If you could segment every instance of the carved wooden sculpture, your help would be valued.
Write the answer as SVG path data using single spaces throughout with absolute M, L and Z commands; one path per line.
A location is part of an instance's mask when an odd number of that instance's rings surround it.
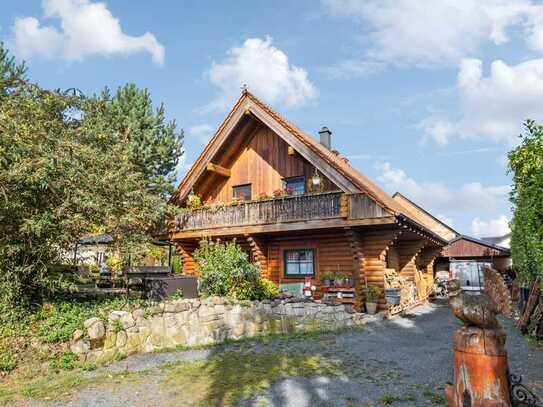
M 445 389 L 445 394 L 449 407 L 506 407 L 511 406 L 508 377 L 507 356 L 505 345 L 506 336 L 497 319 L 497 315 L 501 314 L 507 317 L 511 317 L 512 309 L 510 294 L 502 278 L 496 270 L 486 267 L 483 269 L 485 293 L 477 295 L 462 291 L 459 282 L 455 280 L 451 281 L 449 288 L 450 297 L 449 304 L 455 316 L 464 322 L 464 326 L 456 331 L 454 337 L 454 384 L 448 384 Z

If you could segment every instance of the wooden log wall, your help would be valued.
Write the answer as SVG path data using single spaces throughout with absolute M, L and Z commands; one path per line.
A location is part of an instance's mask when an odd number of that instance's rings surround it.
M 175 243 L 176 249 L 180 256 L 182 260 L 182 266 L 183 274 L 194 275 L 198 276 L 197 271 L 197 266 L 195 261 L 193 257 L 193 252 L 199 245 L 197 241 L 179 241 Z
M 388 262 L 388 268 L 393 269 L 398 273 L 399 273 L 400 267 L 400 260 L 399 251 L 397 245 L 398 242 L 394 242 L 389 248 L 386 254 Z
M 419 267 L 425 269 L 425 275 L 428 285 L 433 292 L 434 284 L 434 262 L 436 258 L 440 255 L 442 248 L 441 246 L 428 246 L 423 248 L 421 252 L 417 258 L 417 263 Z
M 259 267 L 262 277 L 265 278 L 270 279 L 270 275 L 268 267 L 268 262 L 267 257 L 268 253 L 267 249 L 268 243 L 265 239 L 253 236 L 246 236 L 251 251 L 253 262 Z
M 315 276 L 313 280 L 314 283 L 319 289 L 320 285 L 320 273 L 327 271 L 352 275 L 353 265 L 350 244 L 342 229 L 323 232 L 316 232 L 305 235 L 288 235 L 271 238 L 268 243 L 268 274 L 270 279 L 277 283 L 286 283 L 303 282 L 305 278 L 284 278 L 284 250 L 291 249 L 301 248 L 315 249 L 315 261 L 316 265 Z
M 400 259 L 398 271 L 400 275 L 410 281 L 414 281 L 415 275 L 417 268 L 415 261 L 416 257 L 421 251 L 426 243 L 424 239 L 419 240 L 399 241 L 397 245 Z
M 384 282 L 385 276 L 384 272 L 385 266 L 385 256 L 386 252 L 389 248 L 399 236 L 402 231 L 396 230 L 388 231 L 373 231 L 363 233 L 361 238 L 363 257 L 363 263 L 362 272 L 368 285 L 374 285 L 378 286 L 384 290 Z M 378 304 L 378 309 L 383 310 L 388 308 L 383 295 Z

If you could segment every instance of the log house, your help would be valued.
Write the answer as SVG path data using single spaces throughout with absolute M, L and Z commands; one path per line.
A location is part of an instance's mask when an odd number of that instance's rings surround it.
M 414 211 L 410 211 L 354 168 L 330 146 L 330 130 L 323 128 L 319 142 L 282 117 L 245 89 L 242 94 L 182 181 L 171 201 L 184 208 L 191 194 L 198 195 L 206 205 L 185 212 L 169 224 L 169 236 L 182 256 L 184 273 L 197 275 L 198 269 L 192 255 L 202 238 L 235 239 L 259 267 L 263 276 L 280 285 L 302 281 L 309 276 L 320 291 L 321 287 L 320 275 L 326 271 L 351 276 L 354 298 L 348 301 L 358 310 L 364 309 L 364 287 L 368 285 L 387 286 L 385 273 L 394 273 L 416 286 L 418 300 L 425 300 L 433 286 L 432 262 L 447 241 L 428 226 L 428 221 Z M 390 309 L 383 296 L 378 303 L 381 310 Z

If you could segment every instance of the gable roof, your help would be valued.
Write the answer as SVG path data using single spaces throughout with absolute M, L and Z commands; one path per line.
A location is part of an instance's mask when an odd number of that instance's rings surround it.
M 502 255 L 510 255 L 510 249 L 481 240 L 474 237 L 469 236 L 465 235 L 460 235 L 449 242 L 447 246 L 444 248 L 444 252 L 446 252 L 448 247 L 462 240 L 467 241 L 473 243 L 477 245 L 486 247 L 486 248 L 494 250 L 498 252 Z
M 403 208 L 390 196 L 369 179 L 336 154 L 322 145 L 315 139 L 298 128 L 246 90 L 244 90 L 241 96 L 230 111 L 202 152 L 180 183 L 177 193 L 170 200 L 181 202 L 189 193 L 191 189 L 204 172 L 207 165 L 235 127 L 245 115 L 250 115 L 270 128 L 296 150 L 303 157 L 346 193 L 364 192 L 379 205 L 393 214 L 403 212 Z
M 411 217 L 418 220 L 423 225 L 445 239 L 449 241 L 461 235 L 451 227 L 433 215 L 399 192 L 393 194 L 392 198 L 398 202 Z

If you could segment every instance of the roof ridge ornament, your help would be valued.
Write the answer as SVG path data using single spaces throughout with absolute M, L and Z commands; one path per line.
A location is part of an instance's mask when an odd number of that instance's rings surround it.
M 246 95 L 249 91 L 248 90 L 248 85 L 244 83 L 244 85 L 243 83 L 241 87 L 242 93 L 242 95 Z

